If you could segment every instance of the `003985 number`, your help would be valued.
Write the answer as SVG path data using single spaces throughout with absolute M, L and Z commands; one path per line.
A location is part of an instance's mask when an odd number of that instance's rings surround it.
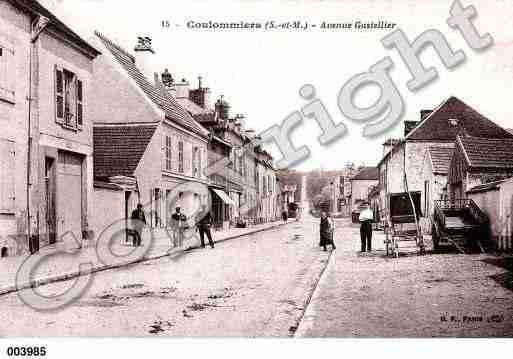
M 46 356 L 46 347 L 42 346 L 43 347 L 8 347 L 7 350 L 7 356 L 10 357 L 42 357 Z

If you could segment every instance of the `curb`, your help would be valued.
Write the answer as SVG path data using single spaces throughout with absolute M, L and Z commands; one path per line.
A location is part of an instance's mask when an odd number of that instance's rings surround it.
M 81 272 L 82 271 L 73 271 L 71 272 L 58 274 L 42 278 L 35 279 L 29 282 L 17 286 L 16 284 L 0 287 L 0 296 L 26 289 L 33 288 L 49 284 L 68 280 L 85 275 L 118 268 L 130 265 L 158 259 L 191 250 L 201 248 L 198 246 L 191 246 L 189 247 L 175 250 L 143 257 L 133 261 L 122 262 L 115 264 L 93 266 L 90 270 Z M 219 243 L 257 233 L 277 228 L 291 223 L 295 223 L 295 222 L 279 223 L 272 226 L 231 236 L 215 241 L 213 243 Z

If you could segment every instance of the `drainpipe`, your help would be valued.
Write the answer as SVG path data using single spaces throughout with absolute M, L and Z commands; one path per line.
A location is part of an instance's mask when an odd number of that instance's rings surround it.
M 26 198 L 27 228 L 27 234 L 30 248 L 31 228 L 30 196 L 30 189 L 31 185 L 30 181 L 31 175 L 31 162 L 32 136 L 31 129 L 32 125 L 31 121 L 32 107 L 32 82 L 33 60 L 33 50 L 40 35 L 48 23 L 49 19 L 38 14 L 31 24 L 31 38 L 29 52 L 29 91 L 27 99 L 28 101 L 28 111 L 27 146 L 27 168 L 26 179 L 27 183 L 26 188 Z

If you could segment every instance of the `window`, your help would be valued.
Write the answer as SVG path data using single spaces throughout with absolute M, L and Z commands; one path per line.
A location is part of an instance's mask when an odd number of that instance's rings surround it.
M 14 142 L 2 139 L 0 139 L 0 213 L 14 213 L 15 189 L 15 175 L 14 171 L 15 167 L 15 146 Z
M 172 170 L 172 147 L 171 137 L 169 136 L 165 136 L 165 169 L 169 171 Z
M 72 72 L 57 66 L 55 68 L 55 102 L 56 122 L 70 129 L 81 129 L 84 119 L 84 95 L 83 82 Z
M 425 181 L 424 185 L 424 211 L 426 216 L 429 216 L 430 214 L 430 190 L 429 181 Z
M 202 176 L 202 149 L 198 148 L 198 156 L 197 161 L 198 173 L 198 177 L 201 178 Z
M 12 45 L 0 38 L 0 99 L 13 103 L 15 102 L 15 78 L 16 74 L 14 60 L 14 49 Z
M 193 147 L 192 165 L 193 171 L 193 177 L 199 177 L 199 148 L 197 147 Z
M 178 144 L 178 172 L 183 173 L 184 171 L 184 145 L 183 141 L 179 141 Z

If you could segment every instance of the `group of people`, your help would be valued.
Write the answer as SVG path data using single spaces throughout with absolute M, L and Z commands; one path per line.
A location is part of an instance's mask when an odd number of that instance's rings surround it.
M 202 205 L 201 210 L 196 216 L 195 225 L 200 237 L 201 247 L 205 249 L 205 236 L 207 237 L 211 248 L 214 248 L 214 242 L 212 237 L 211 228 L 213 220 L 211 214 L 206 205 Z M 171 227 L 173 231 L 173 247 L 180 247 L 183 245 L 184 233 L 189 227 L 187 216 L 181 213 L 181 207 L 176 207 L 174 212 L 171 216 Z M 141 246 L 141 241 L 143 229 L 146 225 L 146 220 L 142 204 L 138 204 L 136 210 L 135 208 L 131 215 L 131 222 L 133 242 L 133 246 Z
M 372 251 L 372 224 L 374 220 L 374 213 L 370 207 L 369 203 L 364 203 L 365 208 L 360 212 L 359 219 L 361 225 L 360 229 L 361 247 L 361 253 Z M 320 219 L 320 239 L 319 246 L 323 248 L 324 251 L 327 251 L 327 246 L 331 245 L 333 250 L 337 249 L 334 240 L 335 224 L 333 219 L 327 211 L 322 211 Z
M 365 207 L 361 212 L 359 216 L 359 220 L 361 224 L 360 230 L 361 246 L 361 252 L 370 252 L 372 249 L 372 223 L 374 219 L 374 214 L 368 203 L 365 203 Z M 201 210 L 196 217 L 195 225 L 200 237 L 201 247 L 205 249 L 205 236 L 207 237 L 211 248 L 214 248 L 214 242 L 212 238 L 211 228 L 212 224 L 212 216 L 206 205 L 202 205 Z M 334 251 L 336 247 L 334 240 L 335 222 L 328 212 L 322 211 L 320 219 L 320 240 L 319 245 L 325 252 L 330 244 Z M 175 213 L 171 214 L 171 219 L 173 231 L 173 247 L 180 247 L 183 243 L 184 233 L 189 227 L 187 217 L 182 213 L 180 207 L 175 207 Z M 132 213 L 131 217 L 133 233 L 133 246 L 140 246 L 143 228 L 146 226 L 146 220 L 142 204 L 138 204 L 136 209 Z M 286 222 L 288 217 L 285 211 L 282 214 L 282 219 Z

